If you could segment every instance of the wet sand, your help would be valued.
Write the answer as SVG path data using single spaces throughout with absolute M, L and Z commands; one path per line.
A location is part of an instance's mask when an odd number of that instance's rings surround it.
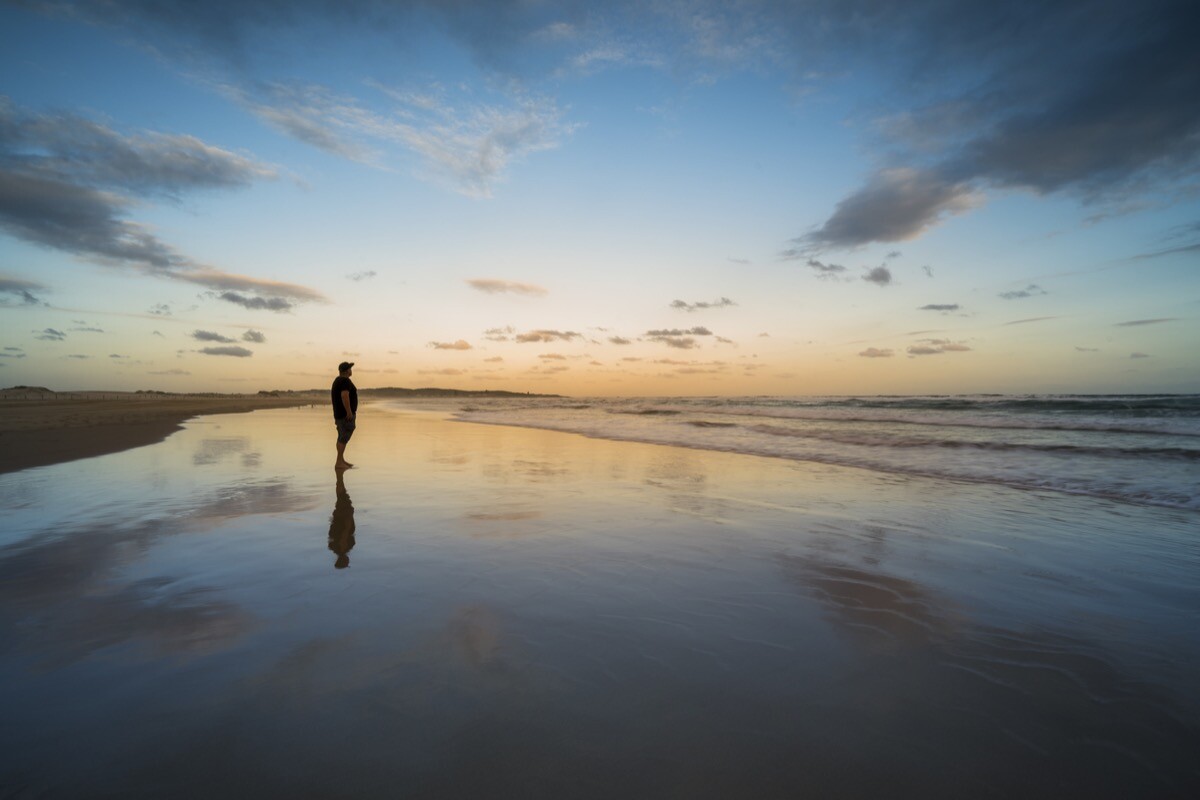
M 459 423 L 367 404 L 347 454 L 358 466 L 337 479 L 326 409 L 288 409 L 196 418 L 158 445 L 0 477 L 6 524 L 0 535 L 0 790 L 17 796 L 576 797 L 1191 797 L 1199 789 L 1200 711 L 1196 513 L 672 447 L 600 441 L 562 433 Z
M 0 473 L 88 458 L 155 443 L 180 430 L 184 421 L 197 415 L 245 412 L 260 409 L 305 405 L 322 402 L 325 398 L 314 395 L 293 395 L 278 397 L 251 395 L 161 395 L 109 392 L 77 392 L 49 393 L 8 390 L 0 393 Z

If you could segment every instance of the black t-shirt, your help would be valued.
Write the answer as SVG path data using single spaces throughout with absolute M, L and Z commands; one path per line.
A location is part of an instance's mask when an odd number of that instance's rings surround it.
M 348 417 L 341 397 L 342 391 L 349 391 L 351 409 L 356 415 L 358 403 L 357 391 L 355 386 L 349 377 L 339 375 L 334 381 L 331 388 L 331 397 L 333 408 L 333 415 L 335 419 L 342 419 Z

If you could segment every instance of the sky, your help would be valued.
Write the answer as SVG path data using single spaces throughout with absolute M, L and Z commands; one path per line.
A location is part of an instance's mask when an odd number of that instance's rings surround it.
M 736 395 L 1200 392 L 1200 17 L 1187 2 L 872 0 L 561 2 L 521 0 L 25 2 L 0 2 L 0 385 L 79 389 L 245 392 L 328 387 L 341 360 L 353 361 L 359 387 L 438 387 L 584 395 Z

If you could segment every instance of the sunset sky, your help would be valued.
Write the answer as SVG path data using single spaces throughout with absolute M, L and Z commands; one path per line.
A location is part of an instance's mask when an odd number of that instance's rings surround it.
M 420 386 L 607 395 L 1200 391 L 1200 14 L 1187 2 L 655 2 L 151 2 L 36 2 L 0 3 L 0 386 L 226 392 L 327 387 L 340 360 L 355 361 L 358 386 Z

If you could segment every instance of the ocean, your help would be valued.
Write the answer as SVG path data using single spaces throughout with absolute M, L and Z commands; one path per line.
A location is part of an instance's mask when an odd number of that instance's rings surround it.
M 1200 395 L 957 395 L 947 396 L 809 397 L 589 398 L 585 399 L 537 398 L 474 399 L 457 405 L 456 420 L 576 432 L 596 438 L 654 443 L 864 468 L 878 471 L 1093 496 L 1127 503 L 1200 510 Z

